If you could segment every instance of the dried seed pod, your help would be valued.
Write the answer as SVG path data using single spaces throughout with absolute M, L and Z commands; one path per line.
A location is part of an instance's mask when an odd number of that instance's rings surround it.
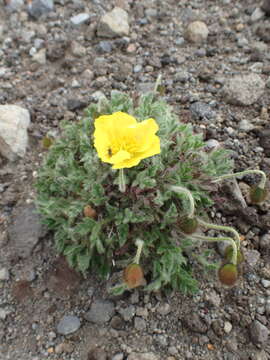
M 220 282 L 225 285 L 230 286 L 234 285 L 236 282 L 238 278 L 238 275 L 237 266 L 233 264 L 229 263 L 222 266 L 221 267 L 218 271 L 218 274 Z
M 180 224 L 179 226 L 182 231 L 186 234 L 191 234 L 195 232 L 197 230 L 198 226 L 198 220 L 194 217 L 195 218 L 191 218 L 185 217 L 180 220 Z
M 261 188 L 258 186 L 252 186 L 250 189 L 250 199 L 253 205 L 254 204 L 259 204 L 263 202 L 267 198 L 268 192 L 266 188 Z
M 86 205 L 84 208 L 83 213 L 84 211 L 84 216 L 86 217 L 95 218 L 96 216 L 96 212 L 90 205 Z
M 227 262 L 230 262 L 232 260 L 233 254 L 233 248 L 230 244 L 225 250 L 225 258 Z M 242 250 L 237 250 L 237 265 L 238 265 L 244 262 L 244 256 L 242 252 L 240 251 Z
M 124 270 L 123 275 L 123 279 L 124 281 L 127 285 L 129 289 L 132 289 L 142 285 L 144 285 L 145 281 L 142 267 L 138 264 L 129 264 Z

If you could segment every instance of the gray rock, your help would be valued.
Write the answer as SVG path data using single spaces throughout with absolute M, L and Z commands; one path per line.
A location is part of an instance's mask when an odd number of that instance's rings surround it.
M 86 47 L 85 49 L 82 45 L 75 41 L 72 41 L 71 46 L 71 52 L 74 56 L 79 57 L 84 57 L 86 54 Z
M 5 281 L 9 280 L 9 272 L 7 268 L 1 268 L 0 271 L 0 281 Z
M 187 28 L 185 32 L 185 38 L 189 41 L 193 43 L 199 44 L 205 42 L 207 39 L 209 32 L 207 25 L 203 22 L 199 21 L 195 21 L 191 23 L 190 23 Z
M 3 156 L 12 161 L 16 160 L 18 156 L 19 157 L 24 157 L 28 143 L 28 137 L 27 130 L 30 124 L 30 114 L 28 110 L 18 106 L 14 105 L 0 105 L 0 152 Z
M 81 324 L 80 320 L 77 316 L 67 315 L 68 316 L 64 316 L 60 321 L 57 326 L 57 332 L 62 335 L 67 335 L 73 333 L 79 329 Z
M 248 251 L 245 251 L 244 255 L 246 262 L 250 265 L 248 266 L 255 267 L 258 262 L 260 257 L 260 253 L 256 250 L 247 250 Z
M 261 8 L 257 7 L 253 12 L 251 16 L 251 22 L 253 22 L 253 23 L 258 21 L 262 19 L 265 15 L 265 13 Z
M 118 7 L 115 7 L 112 11 L 107 13 L 103 16 L 101 17 L 97 30 L 97 35 L 101 37 L 113 38 L 119 36 L 126 36 L 130 33 L 129 32 L 128 13 L 124 10 Z
M 96 301 L 92 303 L 90 310 L 85 314 L 84 318 L 88 321 L 98 324 L 102 324 L 107 322 L 111 319 L 115 312 L 115 307 L 113 303 L 113 302 L 105 300 L 96 300 Z
M 269 288 L 270 286 L 270 280 L 264 279 L 261 280 L 262 285 L 266 288 Z
M 15 255 L 19 257 L 25 258 L 29 257 L 32 251 L 38 242 L 41 237 L 45 235 L 44 228 L 41 223 L 39 214 L 36 211 L 35 204 L 30 204 L 25 206 L 20 206 L 16 208 L 13 214 L 13 219 L 12 223 L 8 226 L 8 235 L 12 245 L 12 249 Z
M 159 360 L 160 358 L 156 355 L 153 353 L 137 353 L 133 352 L 128 356 L 127 360 Z
M 29 1 L 28 4 L 27 9 L 29 14 L 36 19 L 43 15 L 53 11 L 54 7 L 54 1 L 52 0 L 31 0 L 33 1 Z
M 212 110 L 212 109 L 208 104 L 201 102 L 195 102 L 190 105 L 190 110 L 193 117 L 198 120 L 212 120 L 216 118 L 216 112 Z
M 124 358 L 124 354 L 122 353 L 119 353 L 115 354 L 112 358 L 112 360 L 123 360 Z
M 112 45 L 110 41 L 100 41 L 98 45 L 97 46 L 97 51 L 100 53 L 110 53 L 112 50 Z
M 223 89 L 223 94 L 224 98 L 227 103 L 232 104 L 246 106 L 251 105 L 258 101 L 263 94 L 265 89 L 265 84 L 259 75 L 253 73 L 246 75 L 238 75 L 227 80 Z
M 239 126 L 239 130 L 246 132 L 250 131 L 254 129 L 254 125 L 249 121 L 245 119 L 244 119 L 240 121 Z
M 136 311 L 134 306 L 132 305 L 129 306 L 125 308 L 120 308 L 119 311 L 120 315 L 122 316 L 125 321 L 130 321 L 134 316 Z
M 266 15 L 270 16 L 270 0 L 264 0 L 262 7 L 262 9 L 266 14 Z
M 15 11 L 20 10 L 20 9 L 24 4 L 24 0 L 10 0 L 6 1 L 7 4 L 7 8 L 11 11 Z
M 42 49 L 37 52 L 37 53 L 32 56 L 32 60 L 35 62 L 39 63 L 41 65 L 45 65 L 46 63 L 46 49 Z
M 146 321 L 143 319 L 139 317 L 135 317 L 134 322 L 134 326 L 136 330 L 141 331 L 145 330 L 146 328 Z
M 88 21 L 90 17 L 90 15 L 86 13 L 80 13 L 70 18 L 71 23 L 75 26 L 78 26 Z
M 264 249 L 270 248 L 270 233 L 267 233 L 263 235 L 260 238 L 260 239 L 259 243 L 261 248 Z
M 198 314 L 194 313 L 192 313 L 186 320 L 187 327 L 192 331 L 204 334 L 207 332 L 208 328 L 207 324 L 200 318 Z
M 257 36 L 263 41 L 267 43 L 270 43 L 270 24 L 268 22 L 264 22 L 257 27 L 256 32 Z
M 251 339 L 254 344 L 266 344 L 268 339 L 269 333 L 270 332 L 268 328 L 260 322 L 257 320 L 256 320 L 252 322 L 250 326 L 250 335 Z

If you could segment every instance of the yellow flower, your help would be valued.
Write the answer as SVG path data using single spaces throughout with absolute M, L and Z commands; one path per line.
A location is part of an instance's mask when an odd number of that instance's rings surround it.
M 113 169 L 129 168 L 138 165 L 141 160 L 143 159 L 160 153 L 160 142 L 159 137 L 155 135 L 159 128 L 155 120 L 151 118 L 138 123 L 135 118 L 126 113 L 121 112 L 117 112 L 110 115 L 102 115 L 95 120 L 94 145 L 101 160 L 113 165 Z

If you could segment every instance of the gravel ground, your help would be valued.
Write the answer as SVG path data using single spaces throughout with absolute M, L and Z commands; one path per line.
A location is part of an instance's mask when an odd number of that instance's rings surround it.
M 253 179 L 247 176 L 238 183 L 226 183 L 209 216 L 214 222 L 234 225 L 244 237 L 242 244 L 246 258 L 241 279 L 236 287 L 226 290 L 217 281 L 214 273 L 197 274 L 201 282 L 200 292 L 193 297 L 175 293 L 167 295 L 159 293 L 149 295 L 141 291 L 134 291 L 117 298 L 110 297 L 107 292 L 107 283 L 101 283 L 94 274 L 84 279 L 68 267 L 64 259 L 56 257 L 51 237 L 40 224 L 33 205 L 35 195 L 32 185 L 44 151 L 40 142 L 47 133 L 57 135 L 61 119 L 75 120 L 82 116 L 84 106 L 115 89 L 132 92 L 144 92 L 152 88 L 156 78 L 161 72 L 166 90 L 165 96 L 182 121 L 192 123 L 196 131 L 203 132 L 209 148 L 219 143 L 231 150 L 238 170 L 259 167 L 269 173 L 270 161 L 270 1 L 232 0 L 114 0 L 29 0 L 0 0 L 0 106 L 0 129 L 0 149 L 4 131 L 1 127 L 1 117 L 4 112 L 14 119 L 14 111 L 22 117 L 25 128 L 17 130 L 24 134 L 27 127 L 29 137 L 20 134 L 17 146 L 12 139 L 10 147 L 1 150 L 0 171 L 0 359 L 7 360 L 168 360 L 187 359 L 270 360 L 270 236 L 269 201 L 261 206 L 252 206 L 240 195 L 239 187 L 244 194 Z M 19 153 L 22 158 L 13 161 Z M 14 104 L 21 108 L 6 107 Z M 9 136 L 17 132 L 10 129 Z

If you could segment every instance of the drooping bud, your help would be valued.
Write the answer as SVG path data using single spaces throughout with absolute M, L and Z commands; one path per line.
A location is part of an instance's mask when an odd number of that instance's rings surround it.
M 227 262 L 230 262 L 232 260 L 233 254 L 233 248 L 230 244 L 225 250 L 225 258 Z M 238 248 L 237 253 L 237 265 L 238 265 L 244 262 L 244 256 L 242 252 Z
M 179 226 L 182 231 L 186 234 L 191 234 L 193 233 L 197 230 L 198 226 L 198 220 L 194 217 L 195 218 L 191 218 L 185 217 L 180 220 L 180 222 Z
M 123 275 L 123 279 L 129 289 L 132 289 L 145 284 L 144 274 L 143 271 L 142 267 L 138 264 L 129 264 L 124 270 Z
M 84 215 L 85 217 L 94 218 L 96 217 L 96 212 L 90 205 L 86 205 L 84 208 L 83 213 L 84 211 Z
M 230 263 L 222 266 L 221 267 L 218 271 L 218 274 L 220 282 L 225 285 L 230 286 L 234 285 L 236 282 L 238 278 L 238 273 L 236 265 Z
M 53 143 L 53 139 L 47 136 L 45 136 L 44 138 L 43 136 L 42 143 L 43 148 L 48 149 L 49 149 L 49 148 Z
M 258 186 L 252 186 L 250 189 L 250 199 L 253 205 L 254 204 L 259 204 L 261 203 L 267 198 L 268 192 L 266 188 L 262 188 Z

